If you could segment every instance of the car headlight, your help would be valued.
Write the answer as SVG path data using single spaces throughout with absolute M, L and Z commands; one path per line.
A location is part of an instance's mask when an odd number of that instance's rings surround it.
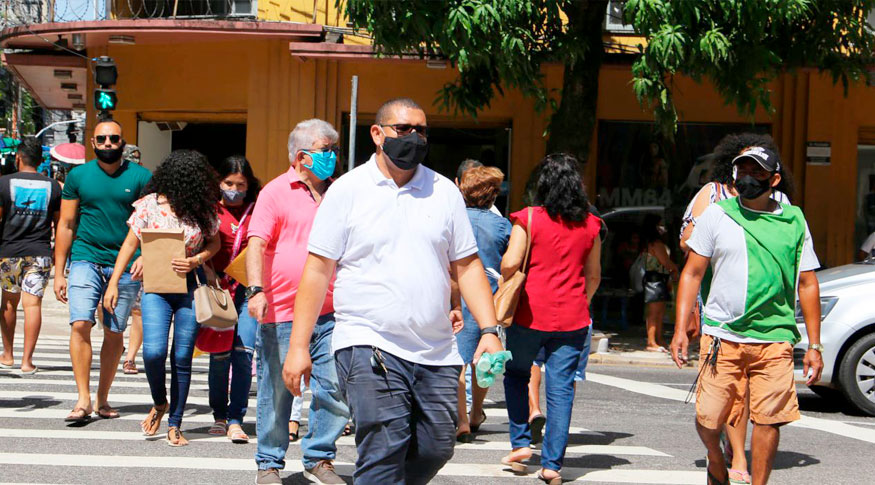
M 825 320 L 825 319 L 838 302 L 838 297 L 834 296 L 824 296 L 820 298 L 821 310 L 821 321 Z M 801 306 L 797 300 L 795 312 L 795 319 L 798 325 L 804 323 Z

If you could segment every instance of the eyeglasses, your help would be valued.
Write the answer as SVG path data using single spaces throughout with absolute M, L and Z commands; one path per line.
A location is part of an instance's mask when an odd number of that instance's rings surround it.
M 415 125 L 403 123 L 397 124 L 382 124 L 378 126 L 384 127 L 388 126 L 393 128 L 399 136 L 405 136 L 409 134 L 415 130 L 417 134 L 423 137 L 428 137 L 428 127 L 424 125 Z
M 104 144 L 108 137 L 111 144 L 118 144 L 121 140 L 121 135 L 115 134 L 111 135 L 95 135 L 95 139 L 98 144 Z

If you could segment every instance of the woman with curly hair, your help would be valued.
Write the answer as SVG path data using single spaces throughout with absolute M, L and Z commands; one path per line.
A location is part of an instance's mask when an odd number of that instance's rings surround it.
M 249 438 L 241 427 L 247 408 L 252 378 L 252 364 L 256 337 L 257 321 L 248 314 L 248 301 L 245 295 L 245 286 L 240 284 L 227 274 L 220 282 L 233 296 L 238 315 L 238 321 L 232 332 L 233 338 L 224 349 L 215 349 L 210 355 L 209 378 L 209 404 L 213 411 L 214 423 L 208 433 L 219 436 L 226 435 L 233 443 L 247 443 Z M 224 159 L 217 166 L 218 176 L 222 197 L 218 204 L 219 232 L 221 248 L 211 260 L 212 267 L 222 272 L 245 249 L 248 239 L 247 235 L 251 214 L 261 186 L 246 158 L 238 154 Z M 229 394 L 229 373 L 231 376 Z
M 680 237 L 680 246 L 685 252 L 690 250 L 685 242 L 691 237 L 698 217 L 712 204 L 738 195 L 734 185 L 733 160 L 749 147 L 763 147 L 778 154 L 778 149 L 772 137 L 765 134 L 741 133 L 726 135 L 714 149 L 715 165 L 712 174 L 712 181 L 702 187 L 687 207 L 682 221 Z M 731 464 L 729 472 L 730 482 L 736 484 L 751 483 L 745 452 L 745 443 L 749 408 L 746 404 L 743 417 L 736 427 L 726 425 L 724 439 L 724 453 Z M 791 177 L 785 166 L 781 163 L 779 171 L 782 179 L 772 194 L 771 198 L 781 203 L 790 204 L 794 189 Z M 686 327 L 698 332 L 702 304 L 700 299 L 699 305 L 689 317 L 694 322 Z
M 214 172 L 203 155 L 193 150 L 177 150 L 170 153 L 156 170 L 151 180 L 144 190 L 145 195 L 133 204 L 135 210 L 128 220 L 129 232 L 120 250 L 104 298 L 104 306 L 112 313 L 118 300 L 118 280 L 141 245 L 141 229 L 183 229 L 186 257 L 172 259 L 167 263 L 178 273 L 187 275 L 188 292 L 183 294 L 145 292 L 141 304 L 143 316 L 143 358 L 154 405 L 141 426 L 144 434 L 151 436 L 157 433 L 164 414 L 169 412 L 168 442 L 172 446 L 183 446 L 189 444 L 180 431 L 182 416 L 190 385 L 192 355 L 199 326 L 195 318 L 193 295 L 196 285 L 194 272 L 220 249 L 216 204 L 219 199 L 219 185 Z M 165 382 L 165 370 L 171 322 L 173 322 L 173 344 L 171 350 L 171 396 L 168 404 Z
M 529 420 L 528 388 L 533 360 L 542 348 L 545 354 L 547 410 L 546 433 L 543 440 L 539 478 L 548 483 L 561 483 L 560 472 L 567 443 L 575 389 L 574 377 L 590 325 L 589 304 L 600 283 L 600 219 L 591 213 L 576 159 L 569 154 L 550 154 L 537 167 L 538 178 L 534 195 L 534 206 L 511 214 L 513 225 L 507 250 L 501 262 L 501 276 L 506 280 L 522 267 L 526 269 L 527 275 L 513 323 L 507 330 L 507 348 L 513 355 L 506 368 L 504 383 L 509 420 L 512 451 L 501 460 L 504 464 L 513 466 L 531 457 L 532 429 Z

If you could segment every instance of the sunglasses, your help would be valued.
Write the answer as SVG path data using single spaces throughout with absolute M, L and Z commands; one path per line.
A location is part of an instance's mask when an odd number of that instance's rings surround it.
M 98 144 L 104 144 L 108 137 L 111 144 L 118 144 L 121 140 L 121 135 L 114 134 L 112 135 L 95 135 L 95 139 Z
M 399 136 L 405 136 L 409 134 L 415 130 L 417 134 L 418 134 L 424 137 L 428 137 L 428 127 L 424 125 L 415 125 L 403 123 L 398 124 L 382 124 L 379 126 L 384 127 L 388 126 L 393 128 Z

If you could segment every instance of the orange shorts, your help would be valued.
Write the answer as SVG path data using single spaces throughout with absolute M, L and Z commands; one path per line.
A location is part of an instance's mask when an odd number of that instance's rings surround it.
M 709 364 L 707 358 L 713 339 L 710 335 L 702 335 L 700 342 L 700 375 L 698 383 L 696 403 L 697 420 L 704 428 L 717 429 L 728 423 L 734 426 L 740 421 L 749 392 L 750 418 L 753 423 L 766 425 L 783 424 L 800 419 L 793 370 L 792 344 L 785 342 L 766 344 L 744 344 L 721 340 L 716 367 Z

